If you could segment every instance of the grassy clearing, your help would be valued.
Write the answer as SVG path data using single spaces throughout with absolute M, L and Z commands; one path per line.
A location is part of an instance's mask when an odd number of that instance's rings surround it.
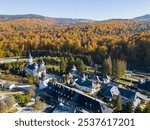
M 86 66 L 86 70 L 83 72 L 90 73 L 94 74 L 95 72 L 90 66 Z
M 127 76 L 123 76 L 125 77 L 122 77 L 122 79 L 129 80 L 134 82 L 138 82 L 139 80 L 131 76 L 132 77 Z
M 115 81 L 118 83 L 126 86 L 131 86 L 134 85 L 130 82 L 129 82 L 122 80 L 119 79 Z
M 16 92 L 4 91 L 0 90 L 0 94 L 5 95 L 10 95 L 21 94 L 25 94 L 22 92 Z
M 34 108 L 33 111 L 38 111 L 43 109 L 44 105 L 45 104 L 41 101 L 39 101 L 39 102 L 34 104 Z
M 60 67 L 56 65 L 49 65 L 51 64 L 45 66 L 48 68 L 52 68 L 59 69 Z
M 13 108 L 12 108 L 8 111 L 6 112 L 9 113 L 15 113 L 19 110 L 15 107 Z

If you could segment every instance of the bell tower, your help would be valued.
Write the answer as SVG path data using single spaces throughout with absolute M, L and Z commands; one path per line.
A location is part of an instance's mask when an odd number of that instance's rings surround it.
M 29 56 L 28 60 L 29 64 L 32 64 L 33 62 L 33 58 L 29 52 Z

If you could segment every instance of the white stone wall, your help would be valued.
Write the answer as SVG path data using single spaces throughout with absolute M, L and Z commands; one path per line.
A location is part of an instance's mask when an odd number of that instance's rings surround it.
M 81 86 L 77 84 L 76 83 L 76 87 L 81 90 L 87 92 L 92 92 L 92 89 L 87 87 Z
M 47 80 L 42 81 L 44 80 L 40 80 L 39 85 L 39 89 L 43 89 L 47 87 L 48 87 L 48 83 L 50 79 L 45 79 Z

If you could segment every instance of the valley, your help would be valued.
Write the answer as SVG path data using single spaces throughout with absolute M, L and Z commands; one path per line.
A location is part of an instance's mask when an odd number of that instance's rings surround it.
M 13 111 L 22 113 L 23 112 L 65 112 L 70 113 L 102 113 L 121 112 L 125 113 L 138 112 L 149 112 L 150 82 L 150 29 L 149 15 L 146 15 L 131 19 L 112 19 L 104 21 L 99 21 L 87 19 L 55 18 L 32 14 L 25 15 L 0 15 L 0 90 L 1 107 L 0 111 L 2 112 Z M 8 105 L 10 101 L 12 104 Z

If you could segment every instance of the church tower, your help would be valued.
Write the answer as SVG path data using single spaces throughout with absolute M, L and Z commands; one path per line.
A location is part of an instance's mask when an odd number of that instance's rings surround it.
M 41 77 L 39 81 L 39 89 L 41 90 L 47 87 L 48 87 L 48 83 L 50 79 L 50 77 L 49 79 L 45 71 L 43 73 L 42 71 Z
M 29 57 L 28 60 L 30 66 L 33 62 L 33 58 L 29 52 Z
M 46 73 L 46 68 L 45 64 L 43 60 L 41 60 L 41 61 L 38 68 L 37 73 L 38 77 L 42 77 L 41 76 L 43 72 Z
M 72 70 L 73 72 L 77 71 L 77 69 L 75 65 L 74 64 Z

